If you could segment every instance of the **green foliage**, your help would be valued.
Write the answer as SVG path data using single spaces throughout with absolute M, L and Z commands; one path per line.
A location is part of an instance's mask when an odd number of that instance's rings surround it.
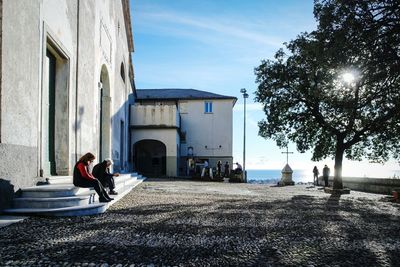
M 347 158 L 359 161 L 364 157 L 374 161 L 386 161 L 391 155 L 399 159 L 400 145 L 400 5 L 398 0 L 374 0 L 370 1 L 348 0 L 315 0 L 314 15 L 318 22 L 318 28 L 310 33 L 302 33 L 295 39 L 286 44 L 286 48 L 277 51 L 273 60 L 264 60 L 255 70 L 257 84 L 256 101 L 263 104 L 266 119 L 259 123 L 259 136 L 275 139 L 279 147 L 284 147 L 289 140 L 296 143 L 298 151 L 302 152 L 312 149 L 314 161 L 344 153 Z M 355 77 L 354 81 L 343 82 L 342 75 L 350 71 Z

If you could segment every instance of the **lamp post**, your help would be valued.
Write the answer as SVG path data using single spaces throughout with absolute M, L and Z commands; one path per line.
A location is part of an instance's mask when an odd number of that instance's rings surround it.
M 244 128 L 243 141 L 243 168 L 244 180 L 247 184 L 247 175 L 245 166 L 246 154 L 246 99 L 250 96 L 247 94 L 247 90 L 244 88 L 243 88 L 239 91 L 242 93 L 244 101 L 244 125 L 243 130 Z

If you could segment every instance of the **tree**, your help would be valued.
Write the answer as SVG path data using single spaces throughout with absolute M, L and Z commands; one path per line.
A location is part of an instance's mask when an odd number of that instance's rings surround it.
M 349 0 L 315 0 L 314 15 L 318 23 L 317 29 L 309 33 L 302 33 L 296 39 L 284 44 L 287 47 L 276 52 L 274 60 L 263 60 L 255 70 L 257 86 L 256 101 L 261 102 L 267 119 L 259 122 L 259 135 L 265 138 L 273 138 L 279 147 L 284 147 L 289 140 L 295 143 L 299 152 L 312 151 L 312 160 L 321 160 L 330 156 L 335 158 L 334 189 L 342 189 L 342 162 L 344 156 L 352 160 L 360 160 L 364 158 L 377 162 L 387 161 L 391 156 L 399 160 L 400 145 L 400 8 L 398 0 L 373 0 L 369 1 Z

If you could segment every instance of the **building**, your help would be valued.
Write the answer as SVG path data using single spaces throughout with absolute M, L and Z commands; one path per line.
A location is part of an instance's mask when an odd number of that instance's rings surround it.
M 8 205 L 15 192 L 20 188 L 33 185 L 49 176 L 72 175 L 74 164 L 81 155 L 89 151 L 95 154 L 99 161 L 105 158 L 112 158 L 118 170 L 129 170 L 128 146 L 129 96 L 134 90 L 133 71 L 131 59 L 133 48 L 129 0 L 12 0 L 4 1 L 0 0 L 1 49 L 0 72 L 1 77 L 0 90 L 0 210 Z
M 131 108 L 131 129 L 130 133 L 134 168 L 147 176 L 184 176 L 189 175 L 191 171 L 195 171 L 196 164 L 200 165 L 206 160 L 210 163 L 210 167 L 215 167 L 218 161 L 227 162 L 232 166 L 232 135 L 233 129 L 232 110 L 237 99 L 231 96 L 227 96 L 191 89 L 145 89 L 136 91 L 137 95 L 135 103 Z

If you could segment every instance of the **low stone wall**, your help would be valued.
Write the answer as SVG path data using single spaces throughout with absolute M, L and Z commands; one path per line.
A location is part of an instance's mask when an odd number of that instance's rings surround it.
M 393 190 L 400 189 L 400 179 L 377 178 L 359 177 L 343 177 L 343 183 L 344 187 L 350 188 L 352 190 L 373 193 L 386 194 L 391 195 Z M 333 176 L 330 176 L 328 182 L 330 187 L 333 185 Z M 319 184 L 322 185 L 324 184 L 322 176 L 319 176 Z

